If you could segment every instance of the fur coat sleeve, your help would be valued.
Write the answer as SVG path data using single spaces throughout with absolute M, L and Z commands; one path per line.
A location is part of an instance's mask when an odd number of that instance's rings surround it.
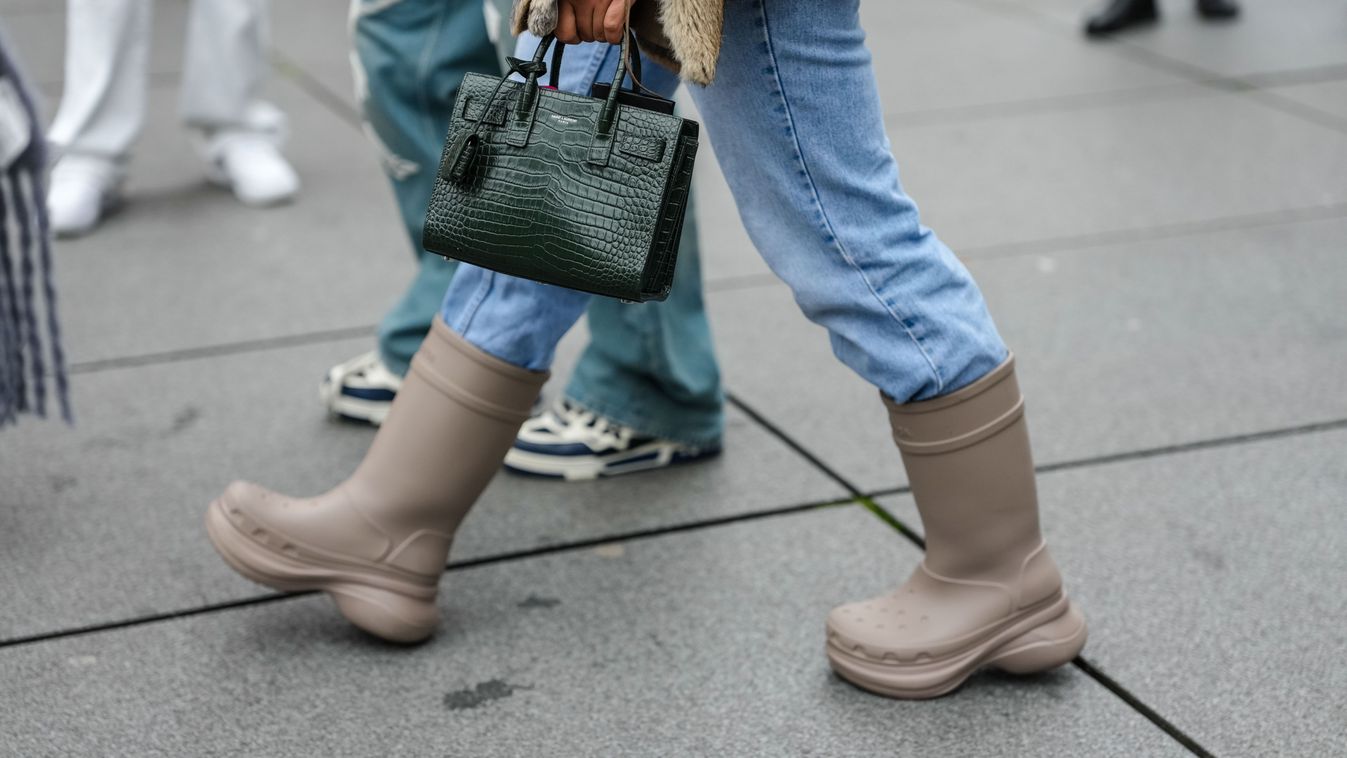
M 638 36 L 643 52 L 660 63 L 679 73 L 684 79 L 703 85 L 709 84 L 714 77 L 722 36 L 724 0 L 638 0 L 632 8 L 631 23 Z M 527 29 L 536 35 L 543 36 L 554 31 L 558 20 L 558 0 L 516 0 L 512 22 L 513 30 L 516 35 Z

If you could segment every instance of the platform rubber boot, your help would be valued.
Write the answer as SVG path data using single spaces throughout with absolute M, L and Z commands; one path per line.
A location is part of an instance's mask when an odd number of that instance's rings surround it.
M 990 665 L 1016 674 L 1043 671 L 1070 662 L 1084 646 L 1087 632 L 1084 618 L 1063 592 L 1062 579 L 1040 533 L 1034 471 L 1021 396 L 1010 357 L 998 368 L 968 387 L 936 399 L 900 405 L 884 399 L 925 532 L 926 556 L 907 582 L 887 595 L 834 608 L 827 621 L 827 655 L 837 674 L 864 689 L 892 697 L 916 699 L 935 697 L 953 690 L 981 666 Z
M 1159 11 L 1155 0 L 1111 0 L 1110 4 L 1088 19 L 1085 30 L 1088 35 L 1093 36 L 1106 35 L 1139 25 L 1151 23 L 1159 19 Z
M 439 620 L 435 597 L 456 528 L 496 472 L 539 393 L 548 374 L 524 370 L 480 351 L 437 319 L 413 360 L 405 381 L 362 463 L 349 479 L 323 495 L 306 499 L 290 498 L 246 482 L 234 482 L 207 510 L 209 538 L 226 562 L 246 578 L 283 591 L 321 590 L 330 594 L 345 617 L 365 631 L 390 641 L 409 643 L 428 638 Z

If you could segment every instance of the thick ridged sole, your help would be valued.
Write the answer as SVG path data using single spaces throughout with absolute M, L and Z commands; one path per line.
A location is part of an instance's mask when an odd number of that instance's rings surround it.
M 241 575 L 257 583 L 285 592 L 319 590 L 329 594 L 347 619 L 361 629 L 385 640 L 401 643 L 416 643 L 429 637 L 440 619 L 435 602 L 436 588 L 417 585 L 352 565 L 321 562 L 315 558 L 284 553 L 243 534 L 225 513 L 223 502 L 216 500 L 208 509 L 206 520 L 208 535 L 214 547 L 228 565 Z
M 936 661 L 905 663 L 877 660 L 848 649 L 830 633 L 826 651 L 831 665 L 838 675 L 857 686 L 874 693 L 901 699 L 928 699 L 946 694 L 961 686 L 979 667 L 990 666 L 1015 674 L 1027 674 L 1050 670 L 1072 661 L 1084 647 L 1087 637 L 1087 626 L 1083 615 L 1073 603 L 1063 596 L 1059 602 L 1005 625 L 1000 631 L 968 649 Z

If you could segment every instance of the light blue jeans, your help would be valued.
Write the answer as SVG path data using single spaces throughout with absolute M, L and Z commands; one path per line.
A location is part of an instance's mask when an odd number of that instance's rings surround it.
M 933 232 L 920 224 L 916 205 L 903 191 L 884 125 L 875 79 L 859 20 L 857 0 L 738 0 L 726 3 L 723 45 L 714 84 L 690 88 L 750 236 L 770 267 L 791 287 L 804 315 L 827 329 L 835 356 L 898 403 L 938 397 L 978 380 L 1002 362 L 1008 353 L 967 270 Z M 464 266 L 453 281 L 441 312 L 446 323 L 484 351 L 520 366 L 541 371 L 551 363 L 556 343 L 585 310 L 591 296 Z M 604 55 L 603 46 L 590 45 L 588 55 Z M 673 81 L 660 81 L 664 95 L 671 93 Z M 518 47 L 531 53 L 533 45 L 522 39 Z
M 382 360 L 397 374 L 405 373 L 456 273 L 457 264 L 420 248 L 421 227 L 458 86 L 466 71 L 498 73 L 496 52 L 488 40 L 481 0 L 356 0 L 353 10 L 353 43 L 359 68 L 356 79 L 368 83 L 361 99 L 370 135 L 376 140 L 418 261 L 418 274 L 379 326 L 379 347 Z M 591 340 L 565 389 L 566 397 L 644 435 L 652 435 L 700 447 L 719 446 L 724 428 L 723 393 L 702 298 L 698 241 L 693 213 L 689 213 L 673 289 L 667 302 L 632 308 L 605 298 L 594 299 L 589 311 Z M 562 73 L 565 87 L 586 91 L 595 79 L 611 78 L 617 55 L 594 54 L 565 60 Z M 670 89 L 677 83 L 672 74 L 650 63 L 647 76 Z

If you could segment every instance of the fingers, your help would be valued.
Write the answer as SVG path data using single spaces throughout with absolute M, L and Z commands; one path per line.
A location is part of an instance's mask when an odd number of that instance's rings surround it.
M 557 39 L 567 44 L 577 44 L 581 42 L 604 41 L 615 44 L 621 44 L 629 0 L 560 0 L 558 22 L 555 33 Z
M 566 44 L 579 44 L 576 26 L 576 16 L 574 7 L 568 2 L 561 2 L 559 10 L 558 22 L 555 33 L 557 39 Z
M 576 32 L 579 39 L 583 42 L 593 41 L 593 8 L 591 3 L 587 2 L 577 2 L 575 9 Z
M 603 16 L 602 28 L 606 41 L 612 44 L 621 44 L 627 11 L 627 4 L 625 0 L 611 0 Z
M 597 2 L 592 9 L 592 19 L 591 23 L 592 35 L 591 39 L 595 41 L 601 41 L 605 39 L 604 20 L 606 10 L 605 3 Z

